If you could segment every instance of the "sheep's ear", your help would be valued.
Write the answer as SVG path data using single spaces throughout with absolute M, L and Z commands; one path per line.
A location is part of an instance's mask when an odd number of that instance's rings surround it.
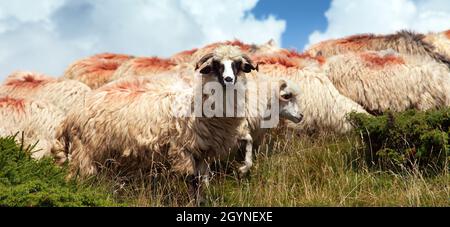
M 276 46 L 275 40 L 274 39 L 270 39 L 266 44 L 270 46 L 276 47 L 274 46 Z
M 281 79 L 280 81 L 279 79 L 279 88 L 280 92 L 286 89 L 288 86 L 286 81 Z
M 248 56 L 244 55 L 243 56 L 244 60 L 245 60 L 242 65 L 241 68 L 244 73 L 249 73 L 253 70 L 254 70 L 258 71 L 259 69 L 258 65 L 256 66 L 255 67 L 252 61 Z
M 292 92 L 288 89 L 287 88 L 288 86 L 286 81 L 284 80 L 280 80 L 279 83 L 279 90 L 280 88 L 279 95 L 281 100 L 284 101 L 288 101 L 292 99 L 293 97 L 293 96 Z

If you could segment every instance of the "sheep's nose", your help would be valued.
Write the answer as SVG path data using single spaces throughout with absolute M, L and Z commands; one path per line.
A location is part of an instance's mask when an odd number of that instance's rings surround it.
M 233 78 L 229 77 L 226 77 L 224 80 L 227 82 L 233 82 Z

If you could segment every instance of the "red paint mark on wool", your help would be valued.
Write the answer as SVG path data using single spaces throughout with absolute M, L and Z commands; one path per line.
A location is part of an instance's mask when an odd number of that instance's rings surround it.
M 131 56 L 122 54 L 104 53 L 100 54 L 98 54 L 91 57 L 91 58 L 96 59 L 113 60 L 113 61 L 124 62 L 132 58 Z
M 258 64 L 263 65 L 279 65 L 283 66 L 287 68 L 295 67 L 300 68 L 300 65 L 299 65 L 294 61 L 289 58 L 284 56 L 270 55 L 261 55 L 259 56 L 255 56 L 253 60 Z
M 326 59 L 324 57 L 320 56 L 314 57 L 308 53 L 300 53 L 294 50 L 283 50 L 281 51 L 286 57 L 291 58 L 308 59 L 317 61 L 320 65 L 323 65 L 326 61 Z
M 146 92 L 145 88 L 143 83 L 139 82 L 139 80 L 134 80 L 132 81 L 125 81 L 115 84 L 112 86 L 104 89 L 107 93 L 109 97 L 109 98 L 113 99 L 120 98 L 133 99 L 137 97 Z
M 9 80 L 7 80 L 6 84 L 7 86 L 11 86 L 25 88 L 35 88 L 43 85 L 51 81 L 51 80 L 45 78 L 41 78 L 37 75 L 29 73 L 29 74 L 24 75 L 19 77 L 20 78 L 16 78 Z
M 193 48 L 195 49 L 183 51 L 177 54 L 179 56 L 190 56 L 197 52 L 198 50 L 197 48 Z
M 152 57 L 150 58 L 140 58 L 135 60 L 134 63 L 137 68 L 156 68 L 161 69 L 159 68 L 165 69 L 169 69 L 177 65 L 168 59 L 164 59 L 156 57 Z
M 403 58 L 393 55 L 391 55 L 381 56 L 375 53 L 363 53 L 362 55 L 361 53 L 361 58 L 367 63 L 369 67 L 378 68 L 382 68 L 388 66 L 405 64 L 405 62 Z
M 450 30 L 448 30 L 444 32 L 445 36 L 449 39 L 450 39 Z
M 121 64 L 117 62 L 113 61 L 102 60 L 96 59 L 90 59 L 92 60 L 87 60 L 86 64 L 88 65 L 87 68 L 88 68 L 87 73 L 91 73 L 109 71 L 115 71 Z
M 368 34 L 361 34 L 363 35 L 358 35 L 350 36 L 345 38 L 328 41 L 324 41 L 323 45 L 333 45 L 345 47 L 347 49 L 352 50 L 356 50 L 360 49 L 365 46 L 367 46 L 370 41 L 376 38 L 376 36 Z
M 17 99 L 6 96 L 7 97 L 1 97 L 0 100 L 0 108 L 11 108 L 14 110 L 19 111 L 23 111 L 25 107 L 25 103 L 24 99 Z

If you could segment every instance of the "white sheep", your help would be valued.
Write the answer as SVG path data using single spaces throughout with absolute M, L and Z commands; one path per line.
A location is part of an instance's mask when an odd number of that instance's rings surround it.
M 408 31 L 401 31 L 394 34 L 384 35 L 376 35 L 370 34 L 356 35 L 344 38 L 324 41 L 311 46 L 306 52 L 314 56 L 332 57 L 332 56 L 354 52 L 375 51 L 381 51 L 391 49 L 401 54 L 418 55 L 428 58 L 430 58 L 437 62 L 445 64 L 450 68 L 450 58 L 438 52 L 434 46 L 424 40 L 425 36 L 424 35 Z
M 244 164 L 238 168 L 241 175 L 247 174 L 253 164 L 253 151 L 258 149 L 262 142 L 265 135 L 269 129 L 276 128 L 279 124 L 278 120 L 285 120 L 293 122 L 293 124 L 297 124 L 303 120 L 303 112 L 302 107 L 298 105 L 299 100 L 304 96 L 297 85 L 289 80 L 277 78 L 269 77 L 261 73 L 253 72 L 246 75 L 247 89 L 246 95 L 245 120 L 239 129 L 238 142 L 235 147 L 241 151 L 232 153 L 244 154 Z M 273 120 L 272 124 L 267 124 L 269 120 Z M 273 109 L 276 105 L 279 109 Z
M 51 149 L 53 145 L 56 128 L 63 119 L 65 114 L 52 104 L 42 101 L 37 101 L 19 98 L 14 98 L 7 96 L 0 96 L 0 135 L 1 137 L 17 135 L 16 140 L 21 143 L 23 132 L 23 140 L 25 147 L 35 145 L 33 150 L 32 157 L 36 159 L 51 155 Z
M 147 76 L 156 75 L 172 70 L 177 65 L 172 60 L 155 57 L 140 57 L 138 58 L 134 58 L 129 60 L 123 64 L 115 71 L 110 80 L 113 81 L 124 77 L 131 76 Z
M 298 60 L 293 56 L 289 57 L 276 54 L 254 56 L 255 63 L 259 64 L 259 72 L 274 78 L 290 80 L 297 85 L 302 93 L 301 98 L 297 99 L 298 105 L 301 107 L 304 118 L 300 124 L 288 124 L 289 127 L 297 129 L 307 134 L 323 132 L 329 132 L 344 133 L 348 132 L 353 128 L 351 124 L 347 119 L 347 115 L 352 112 L 367 113 L 360 105 L 348 98 L 340 94 L 331 82 L 326 74 L 316 68 L 313 70 L 300 64 Z
M 111 78 L 114 73 L 122 64 L 131 59 L 134 58 L 133 56 L 118 54 L 105 53 L 96 55 L 83 59 L 77 61 L 71 64 L 65 71 L 63 77 L 67 79 L 76 80 L 86 84 L 92 89 L 96 89 L 102 86 L 111 81 Z
M 73 112 L 65 119 L 57 133 L 59 144 L 53 148 L 53 154 L 58 154 L 62 151 L 71 155 L 70 163 L 72 176 L 78 173 L 83 176 L 91 175 L 97 173 L 102 166 L 111 164 L 111 169 L 116 169 L 122 167 L 131 171 L 136 169 L 144 171 L 163 164 L 175 173 L 189 176 L 191 195 L 198 192 L 201 188 L 197 176 L 207 179 L 208 173 L 208 164 L 229 155 L 230 149 L 236 142 L 238 135 L 238 129 L 244 118 L 236 117 L 207 117 L 192 115 L 187 117 L 176 114 L 188 111 L 194 106 L 198 105 L 196 98 L 196 92 L 209 82 L 219 82 L 222 87 L 232 87 L 238 81 L 245 80 L 244 73 L 248 73 L 254 68 L 244 55 L 237 49 L 229 46 L 224 46 L 216 49 L 214 53 L 201 59 L 197 65 L 197 70 L 190 73 L 200 81 L 193 86 L 175 75 L 160 78 L 138 77 L 127 77 L 111 83 L 95 91 L 87 98 L 85 107 Z M 210 96 L 200 94 L 200 105 Z M 243 88 L 236 86 L 238 90 Z
M 11 97 L 18 98 L 32 99 L 44 101 L 52 104 L 65 113 L 69 111 L 73 108 L 78 108 L 83 106 L 86 94 L 92 90 L 84 84 L 80 82 L 73 80 L 55 79 L 51 77 L 40 74 L 29 72 L 16 72 L 7 77 L 4 83 L 0 87 L 0 95 L 7 95 Z
M 357 53 L 350 53 L 336 56 L 329 58 L 324 66 L 324 70 L 339 92 L 355 101 L 364 107 L 368 112 L 379 113 L 389 110 L 396 111 L 403 111 L 409 109 L 425 110 L 442 107 L 450 105 L 450 78 L 449 69 L 445 64 L 439 63 L 429 58 L 418 55 L 399 54 L 394 51 L 391 50 L 387 51 L 372 51 Z

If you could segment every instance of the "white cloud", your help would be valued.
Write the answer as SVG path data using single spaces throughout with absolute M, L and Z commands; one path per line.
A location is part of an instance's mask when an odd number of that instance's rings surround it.
M 328 39 L 335 38 L 361 33 L 377 33 L 382 34 L 391 33 L 403 29 L 409 29 L 421 32 L 440 31 L 450 29 L 450 5 L 448 0 L 348 0 L 333 0 L 330 8 L 325 14 L 328 21 L 328 25 L 325 31 L 314 31 L 309 37 L 309 45 Z
M 100 52 L 113 52 L 147 56 L 153 55 L 168 56 L 178 51 L 192 48 L 212 42 L 236 38 L 249 42 L 261 43 L 273 38 L 281 44 L 281 36 L 285 29 L 285 21 L 270 16 L 264 19 L 256 19 L 250 12 L 256 5 L 258 0 L 225 0 L 221 1 L 205 0 L 102 0 L 91 1 L 87 0 L 70 1 L 66 0 L 16 0 L 16 1 L 0 1 L 0 79 L 15 70 L 30 70 L 58 76 L 62 74 L 64 69 L 74 60 Z

